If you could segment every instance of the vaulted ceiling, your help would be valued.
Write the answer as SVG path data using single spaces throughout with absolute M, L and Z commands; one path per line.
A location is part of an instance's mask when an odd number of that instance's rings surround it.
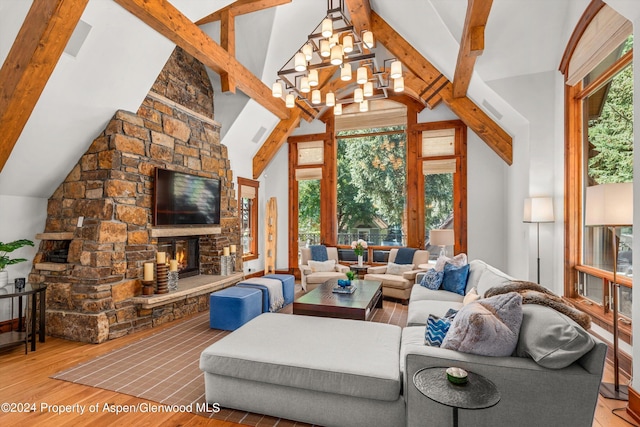
M 281 100 L 271 98 L 269 88 L 278 70 L 303 43 L 325 13 L 328 5 L 322 0 L 238 0 L 200 0 L 34 0 L 34 6 L 59 9 L 61 19 L 38 21 L 40 38 L 32 58 L 18 55 L 12 64 L 32 64 L 32 70 L 21 71 L 29 77 L 22 83 L 15 67 L 0 71 L 0 129 L 4 136 L 0 146 L 0 164 L 5 164 L 0 175 L 0 194 L 47 197 L 118 108 L 135 111 L 177 43 L 206 64 L 216 91 L 216 119 L 222 123 L 225 145 L 243 143 L 233 140 L 234 127 L 263 127 L 269 130 L 260 143 L 247 148 L 254 151 L 254 176 L 259 174 L 286 137 L 286 132 L 268 135 L 271 130 L 298 123 L 297 110 L 287 110 Z M 356 26 L 370 25 L 388 52 L 402 59 L 407 71 L 415 74 L 414 85 L 428 84 L 440 73 L 452 83 L 436 95 L 506 161 L 510 162 L 510 136 L 523 118 L 491 89 L 492 81 L 557 69 L 567 39 L 589 0 L 468 0 L 369 0 L 346 0 L 346 8 L 352 12 Z M 30 2 L 21 0 L 0 0 L 0 60 L 5 60 L 29 9 Z M 76 57 L 62 52 L 73 29 L 68 26 L 79 18 L 91 28 Z M 474 54 L 468 42 L 471 29 L 485 23 L 484 42 Z M 232 40 L 226 34 L 230 24 L 234 30 Z M 254 102 L 262 106 L 257 118 Z

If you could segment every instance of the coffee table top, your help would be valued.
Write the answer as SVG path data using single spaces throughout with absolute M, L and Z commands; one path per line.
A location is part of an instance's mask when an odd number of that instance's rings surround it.
M 342 307 L 346 307 L 366 309 L 369 305 L 376 294 L 381 288 L 383 282 L 370 280 L 353 280 L 352 282 L 358 288 L 351 294 L 340 294 L 331 292 L 337 284 L 337 279 L 331 279 L 306 294 L 295 300 L 295 303 Z

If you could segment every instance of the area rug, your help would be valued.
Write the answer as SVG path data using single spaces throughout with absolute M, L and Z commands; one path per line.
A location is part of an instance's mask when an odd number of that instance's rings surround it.
M 200 353 L 208 346 L 229 334 L 229 332 L 209 328 L 209 312 L 204 312 L 179 322 L 174 326 L 79 365 L 53 375 L 52 378 L 109 390 L 168 405 L 186 405 L 193 413 L 210 418 L 252 426 L 309 426 L 305 424 L 251 413 L 221 408 L 220 412 L 207 411 L 204 393 L 204 377 L 198 366 Z M 382 309 L 377 310 L 371 321 L 406 326 L 407 307 L 399 303 L 384 300 Z M 284 313 L 292 313 L 292 304 L 280 311 Z

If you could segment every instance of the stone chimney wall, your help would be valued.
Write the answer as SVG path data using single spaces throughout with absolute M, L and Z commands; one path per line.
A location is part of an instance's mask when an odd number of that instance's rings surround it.
M 157 167 L 221 179 L 221 233 L 201 236 L 201 274 L 219 274 L 219 251 L 230 244 L 240 245 L 240 226 L 232 174 L 226 147 L 220 144 L 219 126 L 213 119 L 213 90 L 203 65 L 177 47 L 137 113 L 118 111 L 49 199 L 44 236 L 65 233 L 71 236 L 67 264 L 45 263 L 45 241 L 41 243 L 29 280 L 48 283 L 47 298 L 47 334 L 79 341 L 98 343 L 142 329 L 152 327 L 208 308 L 208 295 L 198 296 L 157 308 L 144 310 L 132 303 L 131 298 L 140 295 L 144 263 L 155 260 L 157 239 L 152 236 L 153 171 Z

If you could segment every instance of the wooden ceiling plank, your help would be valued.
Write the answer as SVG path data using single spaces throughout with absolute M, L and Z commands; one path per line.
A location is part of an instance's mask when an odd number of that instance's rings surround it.
M 357 33 L 360 34 L 364 31 L 371 29 L 371 9 L 369 0 L 345 0 L 346 5 L 353 25 Z
M 292 110 L 290 118 L 282 120 L 279 122 L 253 158 L 253 179 L 258 179 L 276 153 L 299 124 L 301 119 L 302 110 L 296 108 Z
M 493 150 L 510 166 L 513 160 L 512 143 L 512 138 L 471 100 L 466 97 L 454 98 L 451 83 L 447 81 L 439 94 L 446 105 Z M 441 74 L 436 68 L 374 11 L 371 12 L 372 23 L 372 30 L 378 40 L 412 72 L 428 84 L 439 78 Z
M 0 129 L 2 133 L 2 141 L 0 145 L 0 172 L 6 163 L 43 90 L 79 20 L 89 0 L 34 0 L 0 71 Z
M 225 12 L 232 12 L 234 16 L 250 13 L 269 8 L 289 3 L 293 0 L 239 0 L 197 21 L 195 25 L 202 25 L 220 20 Z
M 453 96 L 457 98 L 465 96 L 467 92 L 473 72 L 477 56 L 481 55 L 484 49 L 484 31 L 492 5 L 492 0 L 468 0 L 468 5 L 458 55 L 453 84 Z
M 114 0 L 124 8 L 186 51 L 201 62 L 219 74 L 225 72 L 233 75 L 237 88 L 281 119 L 288 119 L 290 114 L 282 99 L 274 98 L 271 93 L 271 89 L 255 76 L 224 49 L 166 0 Z
M 235 57 L 235 22 L 234 15 L 228 8 L 222 15 L 220 30 L 220 46 L 227 51 L 231 56 Z M 223 92 L 228 92 L 235 93 L 236 87 L 234 77 L 225 71 L 220 74 L 221 82 L 221 88 Z

